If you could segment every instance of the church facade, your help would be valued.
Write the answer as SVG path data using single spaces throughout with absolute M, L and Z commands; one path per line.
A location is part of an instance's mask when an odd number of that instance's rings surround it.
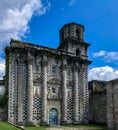
M 76 23 L 70 23 L 63 26 L 59 32 L 60 34 L 60 43 L 58 48 L 54 49 L 33 44 L 12 39 L 11 38 L 10 46 L 6 47 L 5 51 L 6 53 L 6 80 L 7 78 L 6 84 L 8 88 L 8 121 L 14 124 L 21 125 L 56 125 L 77 124 L 88 123 L 88 110 L 89 104 L 88 81 L 88 66 L 91 62 L 88 58 L 87 50 L 90 44 L 84 41 L 84 26 Z

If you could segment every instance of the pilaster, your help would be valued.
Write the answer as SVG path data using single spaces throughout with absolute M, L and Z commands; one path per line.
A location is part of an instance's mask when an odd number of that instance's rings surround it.
M 43 60 L 45 61 L 42 61 L 42 72 L 43 70 L 42 75 L 43 73 L 42 78 L 42 90 L 41 88 L 42 92 L 41 91 L 42 94 L 42 114 L 41 121 L 41 125 L 47 125 L 48 124 L 47 121 L 47 62 L 48 64 L 47 60 Z
M 66 79 L 67 75 L 67 65 L 64 65 L 63 63 L 62 68 L 62 81 L 63 79 L 62 84 L 62 122 L 63 126 L 65 124 L 67 124 L 67 85 L 66 87 L 67 83 Z
M 32 119 L 33 115 L 33 74 L 32 63 L 32 59 L 28 59 L 28 90 L 27 103 L 27 121 L 28 125 L 32 125 L 33 123 Z

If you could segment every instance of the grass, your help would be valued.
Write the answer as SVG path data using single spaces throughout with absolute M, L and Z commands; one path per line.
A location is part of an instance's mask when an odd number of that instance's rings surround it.
M 102 125 L 92 125 L 92 124 L 89 124 L 89 125 L 78 125 L 78 126 L 62 126 L 62 128 L 64 128 L 63 130 L 70 130 L 71 129 L 71 130 L 107 130 L 107 127 L 106 126 L 102 126 Z M 51 127 L 43 127 L 43 126 L 40 126 L 41 127 L 37 126 L 37 127 L 26 127 L 26 130 L 51 130 L 49 128 L 51 128 Z M 55 126 L 55 127 L 52 127 L 53 129 L 54 130 L 54 128 L 55 128 L 55 130 L 58 130 L 58 129 L 56 129 L 57 127 Z M 59 128 L 61 128 L 60 126 Z M 75 128 L 76 128 L 76 129 Z M 60 130 L 60 129 L 59 130 Z M 62 129 L 61 130 L 62 130 Z
M 68 126 L 56 127 L 57 126 L 53 127 L 45 126 L 29 127 L 25 127 L 26 130 L 50 130 L 50 128 L 54 128 L 51 130 L 59 130 L 55 128 L 65 128 L 60 130 L 107 130 L 107 127 L 106 126 L 98 125 L 94 125 L 90 124 L 88 125 L 80 125 L 76 126 L 78 125 L 74 126 L 70 126 L 72 125 Z M 16 126 L 11 125 L 6 122 L 0 122 L 0 130 L 19 130 L 21 129 L 14 127 Z
M 16 126 L 11 125 L 6 122 L 0 122 L 0 130 L 19 130 L 21 129 L 14 127 Z

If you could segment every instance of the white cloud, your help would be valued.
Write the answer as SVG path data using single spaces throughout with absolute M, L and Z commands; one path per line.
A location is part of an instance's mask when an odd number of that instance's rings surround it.
M 20 39 L 25 36 L 26 33 L 29 32 L 30 28 L 28 24 L 34 14 L 39 15 L 39 16 L 46 13 L 46 11 L 50 6 L 50 2 L 49 4 L 48 0 L 44 0 L 43 2 L 40 0 L 0 0 L 0 56 L 1 58 L 1 53 L 3 53 L 3 49 L 4 49 L 6 45 L 8 45 L 10 38 L 19 39 Z M 4 74 L 4 63 L 0 58 L 0 79 Z
M 94 80 L 100 80 L 107 81 L 118 78 L 118 70 L 116 70 L 113 68 L 109 66 L 105 66 L 101 67 L 96 67 L 89 70 L 88 75 L 88 79 L 89 81 Z
M 2 78 L 5 74 L 5 59 L 0 58 L 0 79 L 2 79 Z
M 97 57 L 106 56 L 104 55 L 108 52 L 102 50 L 101 51 L 94 53 L 93 52 L 93 57 Z
M 21 1 L 15 0 L 1 0 L 0 3 L 0 43 L 1 43 L 0 47 L 3 48 L 5 43 L 5 46 L 8 43 L 10 38 L 20 39 L 21 37 L 25 36 L 25 34 L 29 31 L 29 27 L 28 24 L 34 14 L 37 12 L 38 15 L 41 15 L 45 13 L 47 9 L 50 5 L 47 0 L 47 4 L 48 5 L 44 6 L 41 0 L 19 0 Z
M 107 62 L 109 62 L 118 61 L 118 52 L 109 52 L 102 50 L 101 51 L 94 53 L 93 52 L 93 57 L 98 58 L 96 57 L 101 57 Z

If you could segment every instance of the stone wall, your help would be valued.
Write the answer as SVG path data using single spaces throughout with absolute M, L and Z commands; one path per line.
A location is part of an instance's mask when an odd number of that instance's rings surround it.
M 106 82 L 100 81 L 93 81 L 89 82 L 89 95 L 90 93 L 89 98 L 89 121 L 95 123 L 99 123 L 106 124 L 106 100 L 107 102 L 106 95 L 106 90 L 105 86 Z
M 107 125 L 109 129 L 118 130 L 118 79 L 110 81 L 107 83 Z

